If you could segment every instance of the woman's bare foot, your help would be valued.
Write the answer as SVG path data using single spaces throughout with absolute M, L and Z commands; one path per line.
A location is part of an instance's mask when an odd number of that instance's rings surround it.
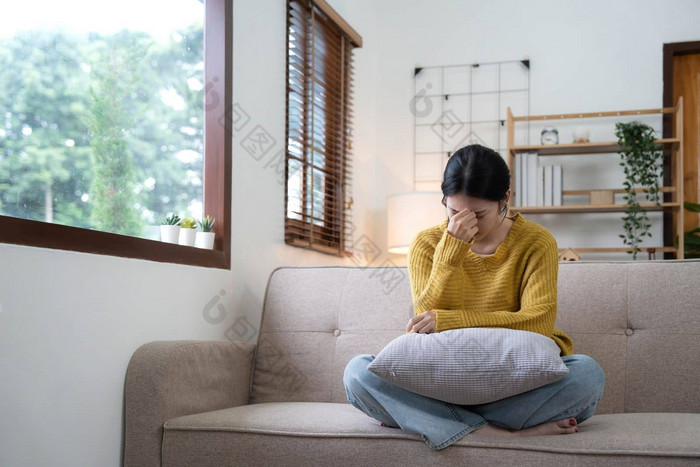
M 530 436 L 547 435 L 568 434 L 577 433 L 579 430 L 576 424 L 575 417 L 556 421 L 543 423 L 532 427 L 520 430 L 508 430 L 494 426 L 489 424 L 470 433 L 471 435 L 476 434 L 492 436 L 506 436 L 510 437 L 517 436 Z

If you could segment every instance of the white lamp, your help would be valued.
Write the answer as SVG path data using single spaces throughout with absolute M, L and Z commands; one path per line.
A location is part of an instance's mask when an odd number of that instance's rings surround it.
M 425 229 L 442 223 L 447 217 L 445 208 L 441 203 L 443 195 L 441 191 L 414 191 L 391 195 L 387 197 L 387 248 L 390 253 L 401 254 L 407 254 L 412 241 L 419 232 Z

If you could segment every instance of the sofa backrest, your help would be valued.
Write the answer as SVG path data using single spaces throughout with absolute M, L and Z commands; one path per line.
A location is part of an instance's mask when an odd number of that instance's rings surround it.
M 597 413 L 636 412 L 700 412 L 700 371 L 697 360 L 700 355 L 700 259 L 608 262 L 579 261 L 559 263 L 557 327 L 572 337 L 575 352 L 590 355 L 600 363 L 606 374 L 606 386 Z M 277 268 L 270 275 L 264 301 L 262 321 L 256 349 L 250 403 L 288 401 L 347 402 L 343 381 L 344 368 L 352 357 L 361 353 L 377 354 L 390 341 L 405 333 L 405 326 L 414 313 L 407 267 L 306 266 Z

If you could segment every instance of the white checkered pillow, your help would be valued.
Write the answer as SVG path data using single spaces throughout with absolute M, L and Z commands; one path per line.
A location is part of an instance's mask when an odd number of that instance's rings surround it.
M 435 333 L 406 333 L 388 343 L 369 365 L 367 370 L 386 380 L 412 392 L 459 405 L 475 405 L 495 401 L 537 388 L 561 379 L 569 371 L 560 356 L 560 350 L 554 340 L 538 333 L 500 328 L 458 328 Z

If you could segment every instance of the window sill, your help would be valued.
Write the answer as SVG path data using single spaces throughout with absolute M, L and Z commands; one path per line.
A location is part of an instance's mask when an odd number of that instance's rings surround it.
M 168 243 L 141 238 L 87 229 L 4 216 L 0 216 L 0 243 L 57 249 L 129 258 L 223 269 L 230 269 L 230 251 L 223 251 L 219 249 L 210 250 Z M 225 247 L 228 243 L 217 237 L 215 248 Z

